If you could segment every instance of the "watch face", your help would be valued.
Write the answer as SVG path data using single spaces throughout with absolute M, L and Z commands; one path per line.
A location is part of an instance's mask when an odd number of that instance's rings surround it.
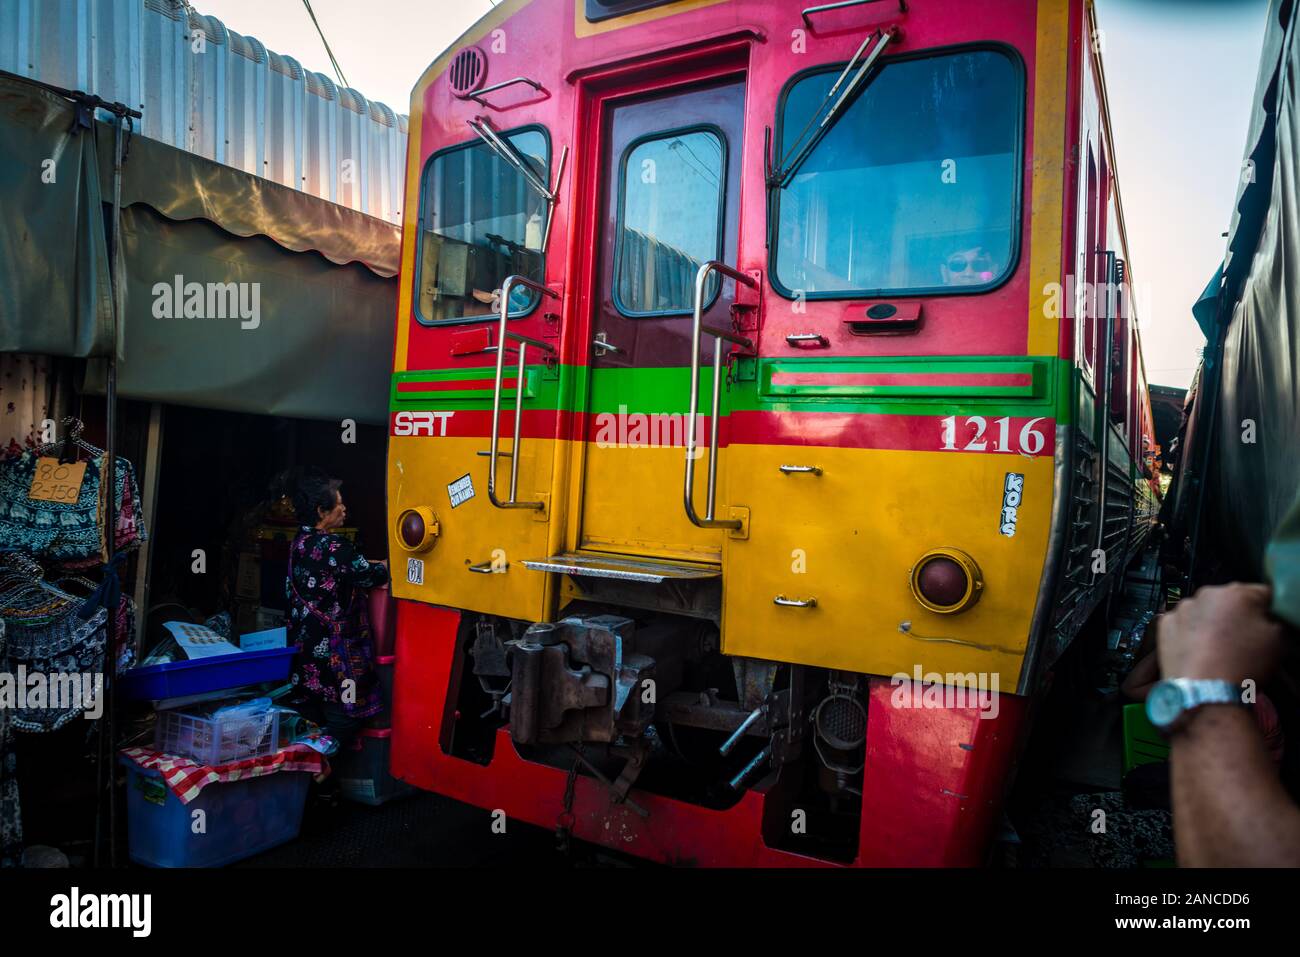
M 1148 695 L 1146 706 L 1147 716 L 1152 723 L 1159 728 L 1166 728 L 1175 721 L 1184 709 L 1184 696 L 1181 688 L 1169 681 L 1161 681 L 1154 685 Z

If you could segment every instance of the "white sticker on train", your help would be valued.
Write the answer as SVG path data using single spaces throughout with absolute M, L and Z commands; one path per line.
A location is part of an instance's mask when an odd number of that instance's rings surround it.
M 454 508 L 473 498 L 475 494 L 471 476 L 467 474 L 448 484 L 447 488 L 451 504 Z
M 1007 473 L 1004 482 L 1004 493 L 1000 515 L 1000 531 L 1003 536 L 1011 537 L 1015 535 L 1018 516 L 1018 508 L 1022 501 L 1024 482 L 1024 475 L 1019 473 Z
M 408 558 L 407 575 L 407 580 L 409 584 L 422 585 L 424 582 L 424 561 L 414 558 Z

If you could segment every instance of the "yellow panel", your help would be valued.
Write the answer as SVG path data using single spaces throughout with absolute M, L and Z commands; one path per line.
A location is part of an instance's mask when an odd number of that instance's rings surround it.
M 711 562 L 720 561 L 723 531 L 697 528 L 687 519 L 683 503 L 684 449 L 680 447 L 637 446 L 626 448 L 602 447 L 589 442 L 586 453 L 583 505 L 582 547 L 625 554 Z M 696 513 L 704 515 L 706 496 L 707 448 L 696 465 Z M 724 449 L 719 455 L 719 489 L 725 488 L 725 462 L 728 455 Z M 725 507 L 719 492 L 718 516 L 725 517 Z
M 1047 547 L 1053 489 L 1053 459 L 991 454 L 808 448 L 800 451 L 800 464 L 821 466 L 823 475 L 782 475 L 777 468 L 791 459 L 789 448 L 732 444 L 728 450 L 732 472 L 745 479 L 728 501 L 750 509 L 749 538 L 725 540 L 723 650 L 727 654 L 801 663 L 880 675 L 924 673 L 996 673 L 1002 689 L 1016 688 Z M 962 613 L 946 615 L 925 610 L 911 595 L 908 575 L 917 558 L 933 548 L 947 546 L 965 551 L 979 564 L 985 584 L 979 602 Z M 1015 536 L 999 533 L 1005 476 L 1011 471 L 1026 476 Z M 815 608 L 778 607 L 772 601 L 778 594 L 790 599 L 817 599 Z
M 1049 285 L 1062 282 L 1061 273 L 1065 162 L 1065 141 L 1068 88 L 1069 0 L 1038 0 L 1034 87 L 1033 169 L 1031 187 L 1031 210 L 1028 335 L 1028 355 L 1058 355 L 1060 319 L 1048 316 Z
M 406 508 L 430 506 L 439 521 L 441 532 L 431 550 L 412 554 L 400 545 L 390 528 L 390 566 L 393 571 L 393 592 L 398 597 L 533 621 L 546 619 L 547 575 L 523 568 L 521 560 L 549 556 L 549 510 L 544 516 L 532 510 L 502 510 L 490 505 L 486 490 L 487 459 L 476 454 L 489 445 L 486 438 L 390 437 L 388 495 L 390 523 Z M 521 501 L 548 495 L 555 441 L 530 438 L 523 443 L 518 496 Z M 447 485 L 468 474 L 472 477 L 475 497 L 452 509 Z M 467 571 L 468 566 L 495 559 L 507 565 L 503 573 L 479 574 Z M 424 560 L 424 584 L 407 582 L 408 558 Z M 498 468 L 498 488 L 508 487 L 509 458 L 501 458 Z

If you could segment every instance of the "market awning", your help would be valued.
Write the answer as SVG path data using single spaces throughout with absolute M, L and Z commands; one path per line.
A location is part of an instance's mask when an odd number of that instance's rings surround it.
M 1233 505 L 1211 510 L 1216 558 L 1235 575 L 1256 579 L 1267 578 L 1274 587 L 1274 613 L 1300 626 L 1300 448 L 1300 406 L 1296 400 L 1296 383 L 1300 381 L 1300 292 L 1294 280 L 1295 264 L 1300 257 L 1300 190 L 1296 162 L 1300 154 L 1300 42 L 1292 0 L 1273 0 L 1270 7 L 1241 178 L 1225 262 L 1193 311 L 1211 343 L 1204 373 L 1216 396 L 1213 440 L 1207 433 L 1197 441 L 1212 441 L 1205 493 L 1213 501 Z
M 401 231 L 394 225 L 152 140 L 133 135 L 122 174 L 122 222 L 124 301 L 117 389 L 121 397 L 281 416 L 379 423 L 386 419 Z M 0 79 L 0 350 L 80 357 L 106 356 L 112 329 L 106 241 L 112 178 L 112 132 L 108 125 L 70 135 L 76 108 L 64 98 L 18 78 Z M 86 390 L 103 391 L 105 363 L 89 363 Z M 55 184 L 42 184 L 39 174 L 44 157 L 54 157 Z
M 125 356 L 118 364 L 118 392 L 122 397 L 227 410 L 302 418 L 378 423 L 386 420 L 397 281 L 379 276 L 360 264 L 337 265 L 316 252 L 292 253 L 264 236 L 236 237 L 205 219 L 175 222 L 147 205 L 138 203 L 123 210 L 122 228 L 125 275 Z M 103 392 L 103 361 L 95 360 L 87 370 L 87 391 Z
M 95 139 L 104 128 L 75 129 L 75 108 L 63 97 L 25 81 L 0 75 L 0 351 L 79 357 L 107 354 L 111 347 L 112 309 L 108 269 L 108 251 Z M 112 152 L 112 134 L 108 133 L 107 152 Z

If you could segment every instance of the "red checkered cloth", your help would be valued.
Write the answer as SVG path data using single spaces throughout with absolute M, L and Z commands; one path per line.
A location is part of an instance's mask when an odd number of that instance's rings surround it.
M 309 772 L 319 776 L 326 772 L 328 765 L 323 755 L 304 744 L 294 744 L 274 753 L 214 766 L 199 765 L 191 759 L 146 748 L 137 747 L 122 749 L 121 754 L 143 768 L 157 770 L 168 787 L 184 805 L 196 799 L 205 787 L 215 782 L 228 782 L 287 771 Z

